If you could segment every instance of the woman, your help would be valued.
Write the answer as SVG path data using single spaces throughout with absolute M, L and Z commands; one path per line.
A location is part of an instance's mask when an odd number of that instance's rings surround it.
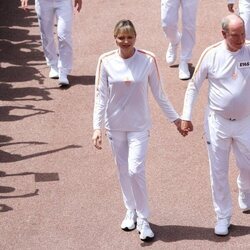
M 153 239 L 154 235 L 148 222 L 149 213 L 145 177 L 145 161 L 151 123 L 148 99 L 148 87 L 149 85 L 155 99 L 169 120 L 175 124 L 179 130 L 180 126 L 180 120 L 178 115 L 166 97 L 162 89 L 156 62 L 154 55 L 152 53 L 137 49 L 134 47 L 136 39 L 136 32 L 133 23 L 129 20 L 121 20 L 116 25 L 114 31 L 114 36 L 118 49 L 104 54 L 99 59 L 96 75 L 96 83 L 95 104 L 93 118 L 93 128 L 94 126 L 93 141 L 94 145 L 97 149 L 101 149 L 102 145 L 102 127 L 104 124 L 106 130 L 118 170 L 120 183 L 123 196 L 124 203 L 127 210 L 126 215 L 120 227 L 126 231 L 135 229 L 137 222 L 137 230 L 139 231 L 141 240 Z

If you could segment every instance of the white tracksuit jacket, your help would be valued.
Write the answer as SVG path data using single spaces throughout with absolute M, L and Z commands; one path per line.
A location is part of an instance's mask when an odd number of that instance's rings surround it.
M 104 125 L 107 130 L 132 131 L 141 131 L 149 129 L 151 126 L 151 120 L 148 99 L 148 87 L 150 87 L 154 97 L 166 116 L 171 122 L 179 118 L 179 116 L 174 109 L 164 93 L 161 84 L 155 56 L 151 53 L 146 51 L 136 49 L 134 55 L 128 59 L 124 59 L 120 57 L 118 50 L 116 50 L 103 54 L 99 59 L 96 75 L 96 89 L 93 125 L 94 129 L 100 129 L 104 123 Z

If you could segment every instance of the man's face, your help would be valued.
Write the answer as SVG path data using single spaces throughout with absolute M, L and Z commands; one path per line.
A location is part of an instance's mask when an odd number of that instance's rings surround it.
M 245 42 L 245 32 L 244 23 L 239 21 L 240 22 L 234 22 L 230 23 L 228 27 L 228 31 L 222 31 L 222 33 L 226 42 L 227 46 L 230 51 L 234 52 L 240 49 L 241 49 Z

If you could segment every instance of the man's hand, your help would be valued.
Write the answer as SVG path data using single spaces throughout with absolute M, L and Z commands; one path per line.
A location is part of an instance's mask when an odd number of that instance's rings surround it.
M 82 7 L 82 0 L 74 0 L 74 6 L 79 13 Z
M 100 129 L 98 129 L 94 130 L 94 132 L 92 138 L 93 143 L 96 148 L 100 150 L 101 148 L 102 150 L 102 133 Z
M 233 13 L 234 13 L 234 4 L 228 4 L 228 10 Z

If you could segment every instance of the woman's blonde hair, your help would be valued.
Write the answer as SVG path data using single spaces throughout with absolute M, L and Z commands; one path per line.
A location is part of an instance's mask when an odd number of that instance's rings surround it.
M 114 32 L 114 37 L 116 38 L 119 33 L 125 32 L 132 33 L 136 36 L 136 32 L 135 28 L 133 24 L 130 20 L 124 19 L 122 20 L 121 20 L 115 25 Z

